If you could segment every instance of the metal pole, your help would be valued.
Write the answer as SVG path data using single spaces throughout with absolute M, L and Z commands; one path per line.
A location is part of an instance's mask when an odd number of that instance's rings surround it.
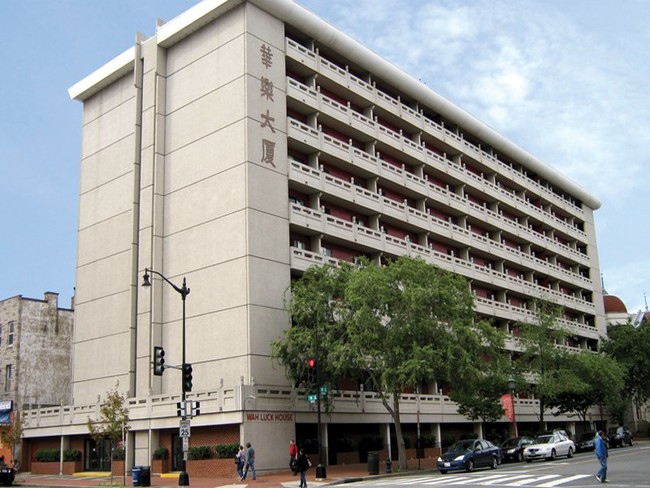
M 186 305 L 186 298 L 188 291 L 186 285 L 186 280 L 184 277 L 181 295 L 182 297 L 182 368 L 183 373 L 186 361 Z M 181 486 L 189 486 L 189 476 L 187 472 L 187 461 L 188 453 L 185 447 L 185 443 L 183 443 L 183 456 L 178 485 Z M 182 405 L 182 420 L 186 420 L 187 411 L 186 404 L 186 394 L 182 373 L 181 377 Z
M 512 415 L 512 419 L 514 432 L 514 436 L 518 438 L 518 430 L 516 420 L 515 406 L 514 395 L 514 389 L 515 388 L 511 389 L 511 395 Z
M 321 380 L 320 369 L 321 367 L 319 353 L 319 338 L 318 333 L 319 327 L 319 323 L 317 323 L 315 333 L 315 345 L 316 367 L 317 406 L 317 437 L 319 457 L 319 463 L 316 470 L 316 479 L 326 479 L 326 470 L 323 461 L 323 452 L 321 430 Z
M 180 288 L 169 280 L 161 273 L 152 269 L 145 268 L 145 273 L 143 277 L 143 286 L 151 286 L 149 278 L 149 272 L 158 276 L 166 282 L 177 292 L 181 295 L 182 299 L 182 353 L 181 378 L 182 410 L 181 421 L 187 420 L 186 395 L 183 378 L 184 369 L 186 361 L 186 353 L 185 349 L 186 335 L 186 296 L 190 293 L 190 289 L 186 285 L 186 277 L 183 278 L 182 288 Z M 183 450 L 182 469 L 179 475 L 179 486 L 189 486 L 189 476 L 187 472 L 187 451 L 185 448 L 186 440 L 183 443 Z

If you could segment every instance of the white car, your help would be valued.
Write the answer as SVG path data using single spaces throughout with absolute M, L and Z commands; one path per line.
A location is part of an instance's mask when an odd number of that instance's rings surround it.
M 575 451 L 575 443 L 562 432 L 555 432 L 551 434 L 540 435 L 535 438 L 532 444 L 526 446 L 523 453 L 523 458 L 529 463 L 536 459 L 554 460 L 558 456 L 567 456 L 567 458 L 572 458 Z

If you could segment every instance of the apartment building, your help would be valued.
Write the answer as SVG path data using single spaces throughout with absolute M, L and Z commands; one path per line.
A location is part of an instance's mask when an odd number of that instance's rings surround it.
M 152 37 L 139 36 L 134 46 L 71 87 L 70 96 L 83 104 L 81 182 L 73 362 L 73 403 L 62 411 L 31 412 L 25 434 L 32 449 L 58 438 L 64 447 L 87 435 L 85 419 L 98 410 L 97 395 L 116 386 L 128 396 L 131 422 L 127 462 L 149 465 L 153 449 L 164 445 L 172 450 L 172 469 L 178 469 L 181 455 L 176 403 L 181 399 L 181 372 L 169 369 L 161 376 L 152 375 L 152 347 L 165 348 L 167 364 L 180 365 L 184 356 L 193 367 L 193 389 L 186 398 L 201 402 L 201 415 L 192 418 L 192 445 L 208 437 L 211 443 L 249 441 L 257 448 L 259 469 L 286 467 L 286 453 L 279 448 L 293 438 L 316 437 L 316 412 L 300 390 L 292 388 L 279 365 L 270 360 L 270 344 L 290 325 L 284 303 L 291 281 L 309 266 L 366 256 L 377 262 L 398 255 L 413 255 L 468 278 L 476 298 L 476 312 L 510 334 L 515 322 L 534 318 L 533 298 L 551 299 L 565 307 L 562 323 L 572 334 L 564 347 L 595 350 L 606 332 L 593 212 L 601 205 L 596 197 L 447 100 L 291 0 L 205 0 L 157 29 Z M 358 390 L 332 392 L 335 409 L 324 421 L 321 432 L 328 456 L 333 454 L 338 439 L 348 435 L 356 444 L 365 436 L 381 436 L 390 444 L 390 417 L 370 392 Z M 408 436 L 417 424 L 438 439 L 482 428 L 460 416 L 443 391 L 431 391 L 402 398 L 402 413 Z M 517 416 L 521 424 L 537 422 L 535 399 L 518 399 Z M 140 287 L 146 267 L 163 275 L 151 273 L 152 287 Z M 175 288 L 185 280 L 191 293 L 182 297 Z M 570 418 L 552 417 L 570 429 Z

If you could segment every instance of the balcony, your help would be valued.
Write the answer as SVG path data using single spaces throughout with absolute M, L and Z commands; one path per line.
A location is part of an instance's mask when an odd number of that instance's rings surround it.
M 578 274 L 534 257 L 521 251 L 431 215 L 421 212 L 402 203 L 391 200 L 371 191 L 304 165 L 296 161 L 291 161 L 289 179 L 308 185 L 312 188 L 360 205 L 376 214 L 387 215 L 415 226 L 436 236 L 452 239 L 462 245 L 481 250 L 495 256 L 551 276 L 577 287 L 591 289 L 593 285 L 590 280 Z M 433 200 L 439 201 L 475 217 L 480 220 L 504 227 L 519 235 L 524 228 L 528 238 L 532 234 L 530 230 L 491 211 L 437 186 L 428 184 L 428 196 Z M 365 164 L 373 164 L 384 172 L 394 176 L 404 172 L 397 167 L 387 168 L 376 159 L 369 156 L 359 157 L 362 152 L 358 151 L 353 154 Z M 582 303 L 572 298 L 559 297 L 565 302 Z
M 480 162 L 491 170 L 526 188 L 530 188 L 558 207 L 573 215 L 577 215 L 584 219 L 584 210 L 558 195 L 548 188 L 528 178 L 525 174 L 502 162 L 492 155 L 484 151 L 479 147 L 464 139 L 462 134 L 457 134 L 445 128 L 443 124 L 439 124 L 425 117 L 419 112 L 403 104 L 400 99 L 396 99 L 377 89 L 374 85 L 360 79 L 347 70 L 334 64 L 294 41 L 286 38 L 286 52 L 288 57 L 297 61 L 322 76 L 326 77 L 367 100 L 368 105 L 375 105 L 407 122 L 412 126 L 413 132 L 422 131 L 450 145 L 470 158 Z

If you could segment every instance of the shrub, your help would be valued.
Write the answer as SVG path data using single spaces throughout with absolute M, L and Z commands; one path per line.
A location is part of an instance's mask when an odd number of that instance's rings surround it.
M 334 447 L 337 452 L 350 452 L 354 450 L 352 440 L 344 437 L 334 438 Z
M 192 460 L 197 460 L 208 459 L 213 458 L 213 449 L 209 446 L 197 446 L 193 447 L 190 447 L 188 451 L 188 458 Z
M 125 460 L 125 449 L 120 447 L 113 449 L 112 456 L 112 460 L 118 460 L 122 461 Z
M 422 436 L 423 443 L 423 447 L 428 448 L 435 447 L 437 439 L 436 439 L 435 435 L 430 434 L 426 434 Z
M 379 436 L 374 437 L 363 437 L 359 442 L 359 449 L 361 452 L 376 451 L 381 451 L 384 447 L 383 437 Z
M 80 461 L 82 457 L 82 454 L 80 450 L 70 449 L 65 449 L 63 452 L 63 461 L 69 462 L 76 461 Z
M 442 446 L 443 450 L 445 450 L 455 443 L 457 439 L 453 436 L 449 436 L 442 440 Z
M 58 462 L 60 459 L 60 449 L 41 449 L 36 452 L 34 457 L 37 462 Z
M 462 440 L 473 439 L 477 439 L 479 434 L 472 432 L 470 433 L 465 433 L 461 435 L 460 439 Z
M 220 444 L 215 446 L 215 451 L 218 458 L 234 458 L 237 453 L 239 449 L 239 443 L 234 442 L 236 443 Z
M 169 453 L 168 449 L 165 447 L 159 447 L 154 451 L 153 455 L 153 459 L 160 460 L 164 460 L 168 459 Z

